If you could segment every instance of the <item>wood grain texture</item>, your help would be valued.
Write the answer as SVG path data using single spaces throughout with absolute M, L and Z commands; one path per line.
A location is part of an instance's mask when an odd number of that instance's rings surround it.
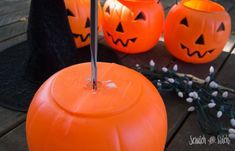
M 233 140 L 231 140 L 230 144 L 223 144 L 225 145 L 217 144 L 217 143 L 209 145 L 209 141 L 205 142 L 208 144 L 198 145 L 191 145 L 189 144 L 190 138 L 190 136 L 194 137 L 205 136 L 207 140 L 212 136 L 204 135 L 206 134 L 202 133 L 197 122 L 196 115 L 197 114 L 193 113 L 184 124 L 176 135 L 173 140 L 170 144 L 166 149 L 166 151 L 208 151 L 234 151 L 235 149 L 235 141 Z
M 235 61 L 235 57 L 233 53 L 231 53 L 235 45 L 235 41 L 230 39 L 230 40 L 225 47 L 226 51 L 224 51 L 218 59 L 208 64 L 202 65 L 193 65 L 187 64 L 177 61 L 176 61 L 183 69 L 180 70 L 183 72 L 188 72 L 200 77 L 205 77 L 208 72 L 208 70 L 209 66 L 213 65 L 218 73 L 217 80 L 222 84 L 232 88 L 235 88 L 234 78 L 235 74 L 235 70 L 228 70 L 232 68 L 233 68 Z M 203 151 L 222 150 L 235 150 L 235 141 L 232 141 L 230 145 L 215 145 L 217 144 L 211 145 L 196 145 L 190 146 L 189 144 L 190 136 L 198 136 L 205 135 L 208 140 L 210 136 L 203 134 L 198 123 L 197 122 L 195 113 L 186 113 L 187 115 L 185 121 L 185 122 L 182 127 L 179 127 L 179 129 L 172 141 L 169 144 L 166 149 L 166 151 L 174 151 L 175 149 L 176 148 L 180 150 L 186 150 L 190 151 L 190 150 L 194 151 L 199 150 Z M 225 58 L 229 57 L 229 59 L 228 60 Z M 217 69 L 222 69 L 223 70 L 219 70 Z
M 228 11 L 229 11 L 234 7 L 235 3 L 235 1 L 233 0 L 212 0 L 220 4 Z
M 225 85 L 234 89 L 235 89 L 235 80 L 234 82 L 235 72 L 234 68 L 235 62 L 235 48 L 229 57 L 227 61 L 219 73 L 217 77 L 217 80 L 221 82 L 222 85 Z
M 235 44 L 234 36 L 231 36 L 230 40 L 229 41 L 224 48 L 224 52 L 214 61 L 206 64 L 192 64 L 186 63 L 176 59 L 173 60 L 175 61 L 171 64 L 171 68 L 174 64 L 178 64 L 179 68 L 179 72 L 192 74 L 196 76 L 204 79 L 207 75 L 208 74 L 208 70 L 210 66 L 214 66 L 215 68 L 215 72 L 217 72 L 221 67 L 226 59 L 229 55 L 231 50 Z M 189 113 L 186 111 L 187 105 L 182 99 L 178 99 L 178 98 L 175 94 L 175 100 L 179 100 L 176 102 L 180 104 L 177 104 L 177 106 L 171 102 L 169 102 L 169 107 L 172 108 L 171 111 L 167 110 L 169 115 L 168 117 L 168 121 L 171 122 L 169 126 L 168 140 L 169 141 L 167 142 L 171 144 L 170 139 L 173 139 L 174 142 L 175 138 L 173 138 L 176 133 L 178 134 L 178 131 L 181 126 L 183 121 L 187 120 L 188 122 Z M 198 121 L 194 121 L 190 124 L 194 124 Z M 170 99 L 165 99 L 165 102 L 168 102 L 169 100 Z M 196 128 L 200 131 L 201 130 L 200 127 L 198 127 Z M 169 96 L 168 97 L 172 96 L 172 94 Z M 168 109 L 168 105 L 166 105 L 167 107 Z
M 19 10 L 22 10 L 26 8 L 29 8 L 31 0 L 23 0 L 19 1 L 1 1 L 0 4 L 0 16 L 6 14 Z
M 11 39 L 1 42 L 0 43 L 0 52 L 5 50 L 6 49 L 22 42 L 26 40 L 27 38 L 26 34 L 21 34 L 23 35 L 19 35 L 15 37 L 12 37 Z
M 1 42 L 11 39 L 11 38 L 16 36 L 19 35 L 26 33 L 28 22 L 26 21 L 20 21 L 18 22 L 17 22 L 13 24 L 7 25 L 9 26 L 5 26 L 1 28 L 0 29 L 0 42 Z
M 4 26 L 20 21 L 21 21 L 26 18 L 28 18 L 29 10 L 29 8 L 25 8 L 25 9 L 18 11 L 17 11 L 10 13 L 0 16 L 0 29 L 3 25 Z
M 28 151 L 27 143 L 26 143 L 25 126 L 25 122 L 20 125 L 4 136 L 0 138 L 0 149 L 2 148 L 1 147 L 5 149 L 6 150 L 2 150 L 0 151 Z
M 157 45 L 156 45 L 150 50 L 146 52 L 137 54 L 131 54 L 127 55 L 121 60 L 121 64 L 122 64 L 129 67 L 134 68 L 135 68 L 136 64 L 143 65 L 149 65 L 150 60 L 152 60 L 157 64 L 155 65 L 159 67 L 168 66 L 170 64 L 173 58 L 166 50 L 166 48 L 163 42 L 161 41 L 159 41 Z
M 26 114 L 20 112 L 16 112 L 0 107 L 0 119 L 1 123 L 0 130 L 0 136 L 1 136 L 8 132 L 12 129 L 14 128 L 25 120 L 25 118 Z
M 175 94 L 177 93 L 171 93 L 167 92 L 169 93 L 160 93 L 162 97 L 165 104 L 167 113 L 168 121 L 168 129 L 167 142 L 165 143 L 169 144 L 174 135 L 176 134 L 178 129 L 183 123 L 187 115 L 186 105 L 187 104 L 183 102 L 182 99 L 178 98 L 179 97 Z
M 232 24 L 232 32 L 234 32 L 235 34 L 235 5 L 234 5 L 232 9 L 231 9 L 229 13 L 230 13 Z M 233 2 L 235 3 L 235 1 Z
M 168 8 L 175 4 L 176 2 L 176 0 L 161 0 L 161 4 L 162 3 L 164 9 Z

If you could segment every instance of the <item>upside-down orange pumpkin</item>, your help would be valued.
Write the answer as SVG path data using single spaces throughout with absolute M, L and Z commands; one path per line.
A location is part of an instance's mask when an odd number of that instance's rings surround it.
M 154 86 L 142 75 L 133 70 L 127 68 L 116 64 L 106 63 L 98 63 L 98 87 L 96 91 L 92 90 L 90 83 L 90 62 L 81 64 L 66 68 L 60 71 L 47 80 L 36 93 L 31 104 L 27 115 L 26 130 L 28 144 L 30 151 L 121 151 L 163 151 L 166 139 L 167 131 L 167 117 L 165 107 L 161 97 Z
M 155 0 L 107 0 L 104 5 L 103 9 L 102 26 L 105 38 L 108 44 L 113 48 L 122 52 L 127 53 L 138 53 L 142 52 L 147 51 L 153 47 L 157 42 L 161 34 L 163 27 L 164 18 L 164 14 L 162 6 L 160 2 Z
M 174 5 L 169 12 L 166 21 L 164 31 L 164 37 L 166 46 L 169 52 L 177 58 L 184 61 L 191 63 L 206 63 L 211 61 L 215 59 L 219 56 L 229 37 L 231 30 L 231 20 L 229 15 L 224 8 L 220 5 L 212 1 L 208 0 L 186 0 Z
M 77 48 L 80 48 L 86 46 L 90 44 L 90 0 L 64 0 L 67 14 L 69 23 L 71 31 L 74 37 L 75 45 L 76 43 Z M 98 25 L 99 27 L 97 28 L 100 28 L 101 23 L 100 19 L 102 15 L 102 10 L 99 2 L 98 5 Z

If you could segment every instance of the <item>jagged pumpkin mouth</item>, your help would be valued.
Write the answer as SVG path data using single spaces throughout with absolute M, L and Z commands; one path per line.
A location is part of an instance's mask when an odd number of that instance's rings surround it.
M 124 47 L 129 46 L 127 45 L 131 42 L 134 43 L 137 39 L 137 37 L 128 39 L 124 42 L 122 39 L 118 38 L 115 40 L 112 35 L 108 32 L 107 33 L 108 37 L 110 37 L 113 43 L 117 45 L 119 43 Z
M 205 53 L 201 53 L 197 50 L 193 51 L 189 51 L 191 50 L 183 44 L 181 43 L 180 42 L 180 46 L 182 49 L 187 51 L 187 55 L 190 57 L 197 56 L 198 58 L 202 58 L 208 54 L 212 54 L 210 53 L 214 52 L 215 49 L 211 49 L 204 52 Z
M 80 38 L 81 41 L 84 42 L 88 39 L 89 36 L 90 38 L 90 33 L 89 33 L 85 36 L 84 36 L 81 34 L 74 34 L 73 32 L 73 36 L 76 38 Z

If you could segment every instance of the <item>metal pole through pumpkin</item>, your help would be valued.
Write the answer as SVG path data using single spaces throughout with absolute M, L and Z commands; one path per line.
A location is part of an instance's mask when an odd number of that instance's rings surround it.
M 90 43 L 91 61 L 91 68 L 92 76 L 91 74 L 92 86 L 95 91 L 97 88 L 97 64 L 96 66 L 97 58 L 97 54 L 98 42 L 97 38 L 98 22 L 98 4 L 97 0 L 91 0 L 90 11 L 91 24 L 90 29 Z

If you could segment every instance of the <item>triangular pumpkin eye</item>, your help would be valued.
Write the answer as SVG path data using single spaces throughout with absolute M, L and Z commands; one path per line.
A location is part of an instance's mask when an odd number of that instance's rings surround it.
M 224 31 L 225 29 L 224 23 L 222 22 L 217 30 L 217 32 Z
M 89 28 L 90 26 L 90 20 L 91 19 L 87 18 L 85 26 L 85 28 Z
M 146 18 L 143 12 L 141 12 L 136 16 L 135 20 L 145 20 Z
M 105 11 L 106 12 L 109 14 L 110 14 L 110 7 L 108 6 Z
M 74 15 L 70 9 L 66 9 L 67 15 L 70 16 L 74 16 Z
M 197 39 L 195 43 L 200 45 L 204 45 L 204 36 L 203 35 L 199 35 L 201 36 Z
M 188 22 L 186 17 L 182 19 L 180 23 L 180 24 L 184 25 L 188 27 Z

